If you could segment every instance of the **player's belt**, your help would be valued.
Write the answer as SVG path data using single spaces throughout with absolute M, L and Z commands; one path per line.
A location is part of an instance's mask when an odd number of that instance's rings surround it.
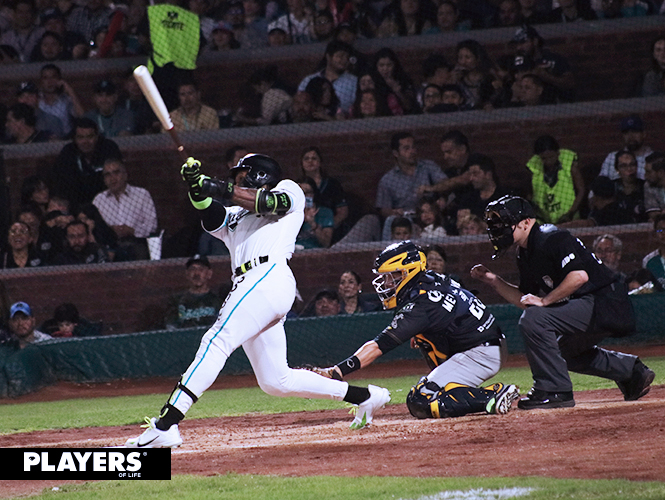
M 262 264 L 268 262 L 269 258 L 268 256 L 261 256 L 253 259 L 247 262 L 236 268 L 234 273 L 235 277 L 237 277 Z
M 501 346 L 501 342 L 504 337 L 500 338 L 487 341 L 483 343 L 479 344 L 479 346 Z

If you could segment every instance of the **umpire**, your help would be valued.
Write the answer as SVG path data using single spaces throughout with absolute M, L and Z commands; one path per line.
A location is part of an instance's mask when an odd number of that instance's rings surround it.
M 519 324 L 534 382 L 533 387 L 518 403 L 518 408 L 527 409 L 571 407 L 575 404 L 569 371 L 606 378 L 616 382 L 626 401 L 637 400 L 646 394 L 656 375 L 635 356 L 600 348 L 596 344 L 607 336 L 618 337 L 629 335 L 635 331 L 634 312 L 624 284 L 619 281 L 619 276 L 608 268 L 568 232 L 550 224 L 541 225 L 536 221 L 534 209 L 525 199 L 513 196 L 505 196 L 487 205 L 485 214 L 489 236 L 495 250 L 493 259 L 517 243 L 517 263 L 520 276 L 519 286 L 511 284 L 482 265 L 473 266 L 471 276 L 490 285 L 508 301 L 524 309 Z

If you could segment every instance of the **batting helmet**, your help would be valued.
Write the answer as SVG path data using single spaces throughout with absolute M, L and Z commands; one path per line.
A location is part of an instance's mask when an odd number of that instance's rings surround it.
M 275 187 L 282 177 L 282 171 L 280 165 L 272 158 L 266 155 L 258 154 L 248 154 L 239 160 L 238 164 L 230 170 L 230 174 L 234 177 L 242 170 L 247 170 L 247 174 L 242 183 L 243 187 L 258 189 L 266 185 L 270 188 Z
M 379 275 L 371 282 L 382 301 L 385 309 L 396 308 L 398 295 L 412 288 L 408 285 L 418 273 L 426 270 L 426 256 L 422 249 L 411 241 L 408 240 L 392 244 L 382 251 L 376 259 L 373 271 Z
M 485 210 L 485 219 L 490 240 L 493 246 L 495 251 L 491 259 L 496 259 L 506 250 L 511 247 L 514 242 L 513 231 L 513 227 L 523 220 L 536 217 L 534 209 L 528 201 L 523 198 L 516 196 L 506 195 L 488 204 Z

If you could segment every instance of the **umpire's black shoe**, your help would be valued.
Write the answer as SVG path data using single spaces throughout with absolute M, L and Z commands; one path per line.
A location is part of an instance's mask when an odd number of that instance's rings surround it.
M 527 394 L 527 395 L 518 402 L 518 408 L 526 410 L 537 409 L 545 409 L 560 408 L 575 407 L 575 402 L 573 396 L 573 392 L 548 392 L 532 388 Z
M 617 384 L 624 396 L 624 401 L 634 401 L 644 396 L 649 392 L 651 383 L 652 383 L 655 377 L 655 373 L 645 365 L 638 359 L 634 366 L 631 378 L 623 382 L 617 382 Z

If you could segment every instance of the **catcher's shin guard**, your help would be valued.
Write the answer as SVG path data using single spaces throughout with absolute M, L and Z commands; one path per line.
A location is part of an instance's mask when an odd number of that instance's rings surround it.
M 431 418 L 433 417 L 430 406 L 435 399 L 441 388 L 436 383 L 428 381 L 426 377 L 422 377 L 418 383 L 418 384 L 412 387 L 407 397 L 406 404 L 412 416 L 419 419 Z
M 416 386 L 412 388 L 407 398 L 407 406 L 411 414 L 417 418 L 446 418 L 462 416 L 470 413 L 483 412 L 492 413 L 494 399 L 498 391 L 496 385 L 485 388 L 478 388 L 455 383 L 448 383 L 444 389 L 440 389 L 435 383 L 427 381 L 426 377 L 423 377 Z

